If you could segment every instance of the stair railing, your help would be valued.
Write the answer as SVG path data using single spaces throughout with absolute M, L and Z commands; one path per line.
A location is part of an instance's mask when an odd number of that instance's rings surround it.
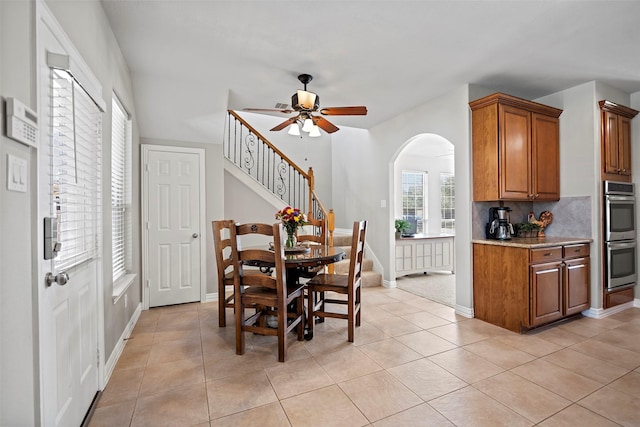
M 224 156 L 236 166 L 258 182 L 267 190 L 283 201 L 287 205 L 300 208 L 303 212 L 307 212 L 310 218 L 326 221 L 326 226 L 329 242 L 332 246 L 335 220 L 332 209 L 328 213 L 318 198 L 314 190 L 314 177 L 312 168 L 305 172 L 247 122 L 234 111 L 228 109 L 228 121 L 223 146 Z M 321 235 L 321 227 L 313 227 L 312 232 L 317 235 Z

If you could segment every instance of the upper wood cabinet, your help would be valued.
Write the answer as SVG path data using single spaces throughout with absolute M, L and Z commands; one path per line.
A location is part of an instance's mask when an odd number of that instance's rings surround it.
M 472 113 L 473 190 L 473 201 L 497 201 L 501 200 L 522 201 L 559 201 L 559 117 L 563 110 L 500 93 L 496 93 L 469 103 Z
M 602 180 L 614 180 L 627 182 L 631 182 L 631 119 L 637 115 L 639 111 L 605 100 L 599 102 L 601 113 L 602 146 L 601 151 L 602 175 Z

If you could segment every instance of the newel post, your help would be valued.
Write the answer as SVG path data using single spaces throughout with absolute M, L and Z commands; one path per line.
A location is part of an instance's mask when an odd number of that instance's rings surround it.
M 333 248 L 333 235 L 335 228 L 335 214 L 332 208 L 330 208 L 326 219 L 329 238 L 329 246 Z M 333 275 L 334 271 L 334 264 L 329 264 L 328 267 L 328 273 Z

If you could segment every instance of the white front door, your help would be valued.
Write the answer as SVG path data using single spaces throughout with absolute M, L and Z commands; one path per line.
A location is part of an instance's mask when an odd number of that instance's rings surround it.
M 45 218 L 59 218 L 68 214 L 54 199 L 55 192 L 58 200 L 71 197 L 52 182 L 52 165 L 66 162 L 64 151 L 70 151 L 59 144 L 52 150 L 51 108 L 44 107 L 52 105 L 51 94 L 52 80 L 46 59 L 46 51 L 62 54 L 68 54 L 68 41 L 49 13 L 39 7 L 38 22 L 39 110 L 38 189 L 39 251 L 38 255 L 39 279 L 37 285 L 39 301 L 41 405 L 42 426 L 76 426 L 80 425 L 99 387 L 98 354 L 98 298 L 101 291 L 100 262 L 98 254 L 74 266 L 65 267 L 55 263 L 59 258 L 45 260 L 43 247 Z M 44 277 L 49 272 L 59 280 L 48 285 Z M 57 228 L 62 239 L 76 232 Z M 95 221 L 97 235 L 101 235 L 101 224 Z M 64 283 L 64 274 L 69 276 L 68 282 Z
M 143 214 L 144 246 L 143 250 L 148 294 L 148 307 L 152 307 L 204 300 L 205 257 L 204 240 L 204 150 L 177 147 L 155 146 L 143 146 Z

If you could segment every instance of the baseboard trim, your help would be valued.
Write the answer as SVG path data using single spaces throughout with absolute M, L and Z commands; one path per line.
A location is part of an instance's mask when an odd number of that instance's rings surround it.
M 607 317 L 625 310 L 629 308 L 640 307 L 640 299 L 637 298 L 632 301 L 612 307 L 608 309 L 598 308 L 591 308 L 582 312 L 582 316 L 599 319 Z
M 397 288 L 396 280 L 384 280 L 383 278 L 382 286 L 386 288 Z
M 117 344 L 105 364 L 105 379 L 104 384 L 106 386 L 121 355 L 126 344 L 126 340 L 129 338 L 142 311 L 142 305 L 140 302 L 137 307 L 122 334 Z
M 214 302 L 218 301 L 218 293 L 216 292 L 214 293 L 207 293 L 205 298 L 205 302 L 207 303 L 210 302 Z
M 469 318 L 474 318 L 474 312 L 473 308 L 471 308 L 459 305 L 455 305 L 455 313 L 464 317 Z

